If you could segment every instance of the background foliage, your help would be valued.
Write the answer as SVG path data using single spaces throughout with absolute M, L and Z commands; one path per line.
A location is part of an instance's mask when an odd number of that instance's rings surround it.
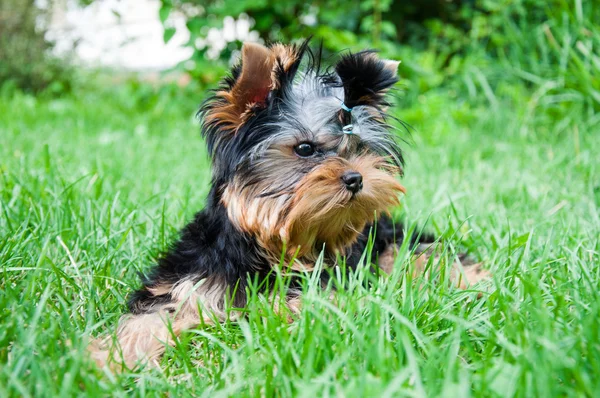
M 469 104 L 483 103 L 492 107 L 498 107 L 500 97 L 512 101 L 528 100 L 527 112 L 536 117 L 564 116 L 574 112 L 583 112 L 592 126 L 600 122 L 593 117 L 600 108 L 600 28 L 594 21 L 600 21 L 600 6 L 596 0 L 425 0 L 417 2 L 386 0 L 352 0 L 341 2 L 331 0 L 291 1 L 259 0 L 160 0 L 159 16 L 164 26 L 164 39 L 168 42 L 175 32 L 171 16 L 184 15 L 189 36 L 188 46 L 194 49 L 190 62 L 183 62 L 178 69 L 187 71 L 200 85 L 213 85 L 241 47 L 241 38 L 236 34 L 222 35 L 224 26 L 244 19 L 260 40 L 290 42 L 313 36 L 313 46 L 323 45 L 325 56 L 349 49 L 378 48 L 383 56 L 401 60 L 404 94 L 401 100 L 405 105 L 414 103 L 420 95 L 437 89 Z M 20 88 L 32 92 L 48 91 L 59 93 L 70 90 L 78 76 L 65 60 L 60 60 L 51 54 L 52 44 L 46 37 L 47 21 L 54 2 L 48 0 L 45 12 L 35 6 L 35 0 L 4 0 L 0 5 L 0 85 Z M 552 128 L 553 133 L 559 133 L 570 127 L 568 123 Z M 89 5 L 92 0 L 79 0 L 82 6 Z M 215 48 L 215 36 L 220 44 Z
M 551 113 L 566 114 L 574 109 L 595 113 L 600 107 L 600 58 L 597 53 L 600 46 L 600 6 L 596 1 L 538 0 L 429 0 L 414 2 L 385 0 L 349 1 L 322 0 L 316 1 L 294 0 L 284 2 L 275 0 L 162 0 L 160 15 L 166 26 L 165 39 L 170 38 L 169 15 L 177 10 L 185 15 L 190 38 L 188 45 L 196 49 L 193 58 L 201 64 L 211 46 L 205 41 L 212 29 L 222 29 L 225 17 L 243 18 L 248 15 L 262 40 L 287 42 L 313 36 L 315 44 L 322 41 L 326 54 L 348 49 L 357 50 L 372 47 L 379 49 L 385 57 L 403 60 L 402 70 L 411 100 L 423 93 L 439 87 L 452 88 L 457 97 L 468 99 L 483 98 L 492 106 L 498 106 L 497 96 L 530 96 L 536 107 L 540 106 Z M 227 45 L 218 55 L 227 61 L 242 43 L 231 37 Z M 506 87 L 519 85 L 517 91 Z
M 53 43 L 47 40 L 46 35 L 50 14 L 54 1 L 46 1 L 46 9 L 41 9 L 37 6 L 35 0 L 1 0 L 0 5 L 0 89 L 17 88 L 27 91 L 37 93 L 44 91 L 59 93 L 68 92 L 71 88 L 74 78 L 73 71 L 67 60 L 58 58 L 52 54 Z

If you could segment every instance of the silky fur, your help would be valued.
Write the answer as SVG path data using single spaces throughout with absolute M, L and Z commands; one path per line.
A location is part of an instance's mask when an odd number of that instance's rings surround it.
M 180 237 L 143 279 L 141 287 L 129 299 L 129 313 L 121 319 L 115 336 L 95 341 L 91 346 L 93 358 L 101 365 L 108 364 L 114 368 L 134 367 L 139 363 L 156 363 L 164 350 L 184 329 L 240 317 L 240 312 L 226 310 L 229 306 L 239 308 L 246 305 L 246 289 L 250 279 L 259 281 L 266 297 L 296 314 L 300 309 L 300 284 L 293 278 L 285 297 L 267 289 L 273 285 L 273 267 L 279 267 L 283 257 L 284 271 L 312 271 L 319 255 L 323 254 L 326 266 L 334 266 L 339 256 L 345 256 L 348 268 L 356 267 L 366 247 L 370 230 L 374 237 L 371 262 L 376 263 L 381 253 L 382 269 L 390 272 L 395 248 L 407 237 L 412 247 L 433 239 L 424 235 L 405 237 L 402 226 L 391 221 L 387 214 L 390 208 L 399 204 L 399 195 L 405 191 L 398 179 L 402 172 L 402 154 L 397 144 L 394 124 L 386 113 L 386 94 L 397 81 L 397 62 L 379 59 L 372 51 L 344 54 L 333 67 L 323 70 L 319 56 L 312 53 L 305 42 L 299 45 L 276 44 L 270 47 L 253 44 L 244 44 L 241 61 L 201 108 L 202 132 L 212 158 L 212 182 L 205 208 L 181 231 Z M 359 192 L 350 192 L 341 179 L 348 171 L 362 174 L 363 186 Z M 315 149 L 314 155 L 302 158 L 294 150 L 300 143 L 311 143 Z M 345 134 L 342 129 L 348 122 L 353 124 L 352 135 Z M 342 111 L 342 103 L 353 108 L 352 112 Z

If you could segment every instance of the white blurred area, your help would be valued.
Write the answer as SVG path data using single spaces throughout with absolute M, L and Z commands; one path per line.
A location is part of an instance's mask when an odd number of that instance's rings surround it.
M 74 44 L 76 58 L 84 65 L 93 66 L 106 66 L 123 69 L 136 70 L 165 70 L 192 56 L 192 48 L 183 46 L 189 41 L 189 33 L 185 25 L 186 17 L 173 11 L 167 20 L 167 25 L 176 29 L 175 35 L 165 44 L 163 38 L 163 27 L 159 18 L 160 0 L 97 0 L 87 7 L 81 7 L 76 0 L 59 0 L 54 3 L 48 38 L 56 43 L 55 52 L 64 53 L 72 49 Z M 238 20 L 228 16 L 224 21 L 224 29 L 209 28 L 203 35 L 206 40 L 198 40 L 193 44 L 198 48 L 208 47 L 207 56 L 215 59 L 229 42 L 236 40 L 247 41 L 258 41 L 258 33 L 251 30 L 252 21 L 246 16 L 241 16 Z M 47 7 L 47 0 L 38 0 L 37 5 L 42 8 Z

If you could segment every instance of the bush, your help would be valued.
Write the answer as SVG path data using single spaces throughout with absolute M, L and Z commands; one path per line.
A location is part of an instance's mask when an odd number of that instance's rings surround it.
M 51 53 L 53 45 L 45 36 L 52 1 L 48 1 L 46 10 L 40 9 L 36 4 L 36 0 L 1 0 L 0 5 L 0 85 L 5 90 L 12 88 L 17 88 L 29 92 L 38 93 L 42 91 L 59 92 L 70 91 L 72 84 L 72 70 L 68 64 Z

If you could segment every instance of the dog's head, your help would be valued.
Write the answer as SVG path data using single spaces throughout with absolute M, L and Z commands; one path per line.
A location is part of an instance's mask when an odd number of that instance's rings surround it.
M 373 51 L 343 55 L 332 70 L 321 71 L 320 58 L 308 51 L 306 43 L 298 46 L 245 44 L 242 50 L 241 64 L 233 68 L 231 75 L 202 108 L 203 132 L 213 159 L 213 182 L 230 219 L 238 229 L 255 237 L 264 248 L 276 254 L 285 244 L 289 253 L 299 252 L 300 257 L 320 251 L 324 245 L 328 252 L 340 252 L 353 243 L 366 224 L 398 202 L 398 195 L 405 190 L 395 179 L 401 173 L 402 157 L 384 111 L 388 106 L 384 98 L 387 90 L 397 82 L 397 62 L 379 59 Z M 300 71 L 302 58 L 308 58 L 307 66 Z

